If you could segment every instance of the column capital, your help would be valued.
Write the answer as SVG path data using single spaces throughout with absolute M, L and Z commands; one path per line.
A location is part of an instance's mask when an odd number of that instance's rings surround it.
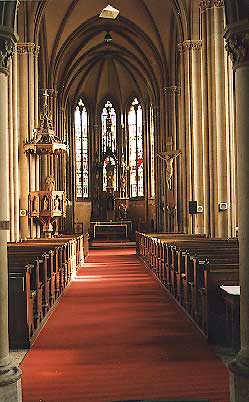
M 224 0 L 201 0 L 200 3 L 200 7 L 202 11 L 203 9 L 203 11 L 210 8 L 218 7 L 221 8 L 219 7 L 224 7 Z
M 6 75 L 10 74 L 9 73 L 9 66 L 11 58 L 12 58 L 16 48 L 17 36 L 11 30 L 7 28 L 2 26 L 1 28 L 0 26 L 0 73 L 4 73 Z
M 180 95 L 181 93 L 181 88 L 179 86 L 175 86 L 174 85 L 170 86 L 164 87 L 162 89 L 162 94 L 165 95 Z
M 202 40 L 185 40 L 184 42 L 177 44 L 178 50 L 181 54 L 185 52 L 187 50 L 193 50 L 198 51 L 202 49 Z
M 242 24 L 236 24 L 232 27 L 228 27 L 225 33 L 226 49 L 232 61 L 234 70 L 241 67 L 249 66 L 249 30 L 248 23 L 244 30 Z
M 38 57 L 40 46 L 34 43 L 30 42 L 25 42 L 27 43 L 22 42 L 18 42 L 20 43 L 17 43 L 17 53 L 20 54 L 32 53 L 33 54 Z

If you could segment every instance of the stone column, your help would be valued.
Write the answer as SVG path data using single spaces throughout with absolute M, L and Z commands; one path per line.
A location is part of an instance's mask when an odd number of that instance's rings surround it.
M 23 143 L 29 138 L 31 134 L 29 131 L 29 56 L 28 58 L 29 52 L 33 51 L 34 44 L 28 43 L 20 43 L 17 45 L 18 61 L 19 85 L 19 99 L 21 100 L 19 103 L 19 173 L 20 205 L 20 212 L 23 212 L 20 216 L 20 236 L 23 238 L 30 237 L 30 233 L 28 215 L 28 205 L 29 183 L 29 159 L 24 152 L 23 147 Z
M 202 30 L 201 34 L 202 40 L 202 119 L 203 141 L 203 160 L 204 172 L 203 176 L 204 184 L 203 192 L 204 200 L 204 226 L 206 234 L 211 234 L 212 229 L 211 226 L 210 207 L 211 189 L 211 184 L 209 162 L 209 115 L 211 112 L 209 108 L 208 101 L 208 86 L 209 62 L 208 62 L 210 55 L 208 55 L 208 47 L 210 49 L 207 38 L 208 36 L 207 20 L 208 20 L 205 10 L 205 2 L 200 2 L 202 10 L 201 17 L 202 25 L 201 23 Z
M 197 105 L 196 97 L 198 97 L 200 103 L 199 96 L 201 89 L 199 79 L 199 92 L 197 93 L 195 85 L 200 68 L 199 62 L 199 58 L 196 53 L 200 51 L 201 47 L 201 42 L 198 40 L 186 40 L 178 45 L 178 50 L 180 51 L 181 69 L 181 114 L 179 132 L 179 147 L 182 152 L 181 156 L 183 169 L 182 173 L 183 203 L 183 209 L 184 231 L 189 233 L 193 233 L 197 230 L 198 232 L 202 230 L 202 223 L 197 222 L 197 218 L 193 215 L 189 215 L 189 207 L 188 202 L 192 200 L 199 202 L 195 199 L 197 190 L 199 196 L 199 184 L 196 173 L 196 165 L 200 165 L 199 159 L 196 153 L 196 140 L 199 144 L 200 139 L 196 135 L 194 130 L 199 130 L 198 124 L 194 119 L 199 112 L 200 104 Z M 202 133 L 198 132 L 198 136 L 200 137 Z M 199 225 L 201 229 L 197 229 Z
M 217 232 L 218 212 L 217 208 L 218 204 L 217 181 L 217 165 L 216 142 L 217 129 L 216 124 L 215 95 L 216 97 L 215 86 L 216 81 L 215 74 L 215 52 L 214 29 L 214 0 L 204 0 L 200 2 L 202 21 L 202 29 L 203 81 L 203 119 L 206 169 L 205 170 L 205 177 L 206 181 L 205 190 L 205 226 L 209 229 L 207 233 L 214 237 Z
M 9 353 L 8 332 L 8 274 L 7 251 L 7 241 L 9 234 L 10 225 L 9 218 L 9 173 L 8 169 L 9 165 L 8 150 L 8 84 L 9 62 L 13 54 L 16 40 L 16 38 L 14 34 L 0 27 L 0 111 L 0 173 L 1 190 L 0 205 L 0 296 L 0 398 L 1 402 L 20 402 L 22 398 L 21 395 L 21 372 L 19 368 L 11 365 Z
M 157 206 L 156 211 L 156 218 L 155 227 L 157 231 L 164 231 L 165 229 L 164 211 L 165 203 L 165 185 L 164 180 L 162 184 L 162 178 L 164 178 L 165 174 L 162 161 L 157 157 L 155 161 L 155 181 L 156 185 L 155 190 L 155 202 Z M 158 152 L 163 150 L 163 141 L 161 127 L 162 122 L 161 121 L 161 117 L 162 113 L 160 113 L 160 106 L 154 106 L 154 114 L 155 128 L 156 132 L 160 133 L 160 135 L 155 137 L 155 156 Z
M 15 219 L 15 214 L 14 207 L 15 209 L 14 179 L 14 141 L 13 118 L 13 98 L 12 100 L 13 92 L 12 80 L 13 72 L 13 67 L 11 61 L 10 65 L 8 83 L 8 119 L 9 141 L 9 196 L 10 218 L 10 236 L 9 240 L 13 242 L 15 239 L 15 227 L 14 223 Z
M 177 115 L 176 117 L 177 109 L 177 96 L 180 95 L 180 89 L 177 85 L 172 85 L 163 88 L 163 95 L 165 95 L 166 101 L 166 107 L 165 112 L 168 116 L 168 128 L 166 140 L 166 146 L 165 150 L 169 151 L 177 148 Z M 179 182 L 177 172 L 177 160 L 174 160 L 174 174 L 172 178 L 173 183 L 172 190 L 173 188 L 174 205 L 174 209 L 167 207 L 169 200 L 167 200 L 167 186 L 164 182 L 166 199 L 165 200 L 165 210 L 167 226 L 166 225 L 166 230 L 170 230 L 174 231 L 178 230 L 178 219 L 177 212 L 178 208 L 177 201 L 182 199 L 181 195 L 178 196 L 178 192 L 180 187 L 177 182 Z M 181 171 L 181 163 L 178 163 L 180 173 Z M 180 201 L 179 208 L 182 209 L 182 204 Z M 183 216 L 180 212 L 179 217 Z M 164 170 L 166 164 L 164 161 Z M 179 175 L 181 178 L 181 173 Z
M 225 35 L 227 43 L 227 51 L 231 56 L 235 72 L 236 110 L 236 126 L 238 142 L 238 200 L 239 222 L 239 238 L 240 260 L 240 322 L 241 348 L 234 361 L 231 362 L 229 366 L 230 372 L 231 402 L 247 402 L 249 393 L 249 286 L 248 282 L 249 274 L 248 254 L 249 234 L 249 210 L 248 206 L 249 198 L 249 156 L 248 158 L 249 142 L 248 128 L 249 126 L 249 89 L 249 30 L 248 21 L 245 20 L 245 24 L 235 23 L 228 28 Z
M 199 40 L 191 40 L 191 62 L 192 70 L 191 68 L 192 96 L 192 149 L 193 155 L 192 160 L 193 184 L 193 188 L 192 192 L 193 196 L 193 200 L 197 200 L 198 206 L 203 206 L 205 209 L 204 202 L 204 171 L 205 167 L 204 162 L 204 143 L 202 121 L 202 100 L 201 95 L 202 89 L 201 84 L 201 56 L 202 42 Z M 199 234 L 205 233 L 204 220 L 204 212 L 199 212 L 193 215 L 193 232 Z
M 205 199 L 207 204 L 208 216 L 205 212 L 205 227 L 210 230 L 208 232 L 213 236 L 224 237 L 231 236 L 233 230 L 231 224 L 232 209 L 234 204 L 230 194 L 230 187 L 233 173 L 232 168 L 229 163 L 230 132 L 230 128 L 226 120 L 226 107 L 228 103 L 228 99 L 226 95 L 226 90 L 228 86 L 228 78 L 225 71 L 224 26 L 224 0 L 204 0 L 200 1 L 202 24 L 203 58 L 203 126 L 206 167 L 204 176 L 206 181 L 205 186 Z M 221 204 L 228 204 L 226 209 L 219 208 Z M 224 113 L 220 112 L 224 109 Z
M 215 62 L 215 91 L 216 95 L 215 110 L 216 125 L 217 129 L 216 140 L 217 164 L 217 198 L 218 204 L 214 206 L 218 211 L 218 218 L 216 234 L 217 236 L 222 237 L 231 236 L 231 230 L 229 221 L 231 209 L 229 190 L 228 186 L 230 186 L 230 175 L 228 163 L 229 156 L 228 139 L 229 132 L 226 128 L 226 122 L 225 113 L 221 113 L 221 110 L 226 110 L 225 88 L 226 83 L 225 80 L 225 44 L 223 35 L 224 35 L 224 1 L 215 1 L 214 6 L 214 40 Z M 219 207 L 220 203 L 228 203 L 228 210 L 220 210 Z
M 18 85 L 17 56 L 16 52 L 13 57 L 12 64 L 12 86 L 13 94 L 12 92 L 13 114 L 13 166 L 14 188 L 14 240 L 17 241 L 19 240 L 19 218 L 20 220 L 19 211 L 19 181 L 18 158 L 19 160 L 18 153 L 19 155 L 18 148 Z

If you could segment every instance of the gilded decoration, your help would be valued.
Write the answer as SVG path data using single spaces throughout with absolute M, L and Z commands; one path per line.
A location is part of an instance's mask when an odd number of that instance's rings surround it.
M 61 141 L 56 135 L 53 127 L 52 114 L 49 109 L 48 101 L 49 95 L 47 90 L 45 90 L 43 96 L 44 101 L 43 104 L 43 109 L 40 115 L 40 124 L 38 128 L 34 129 L 33 134 L 33 138 L 29 141 L 24 144 L 24 149 L 27 154 L 59 154 L 67 152 L 67 148 L 66 144 Z
M 241 66 L 244 66 L 249 64 L 249 32 L 239 33 L 235 33 L 233 32 L 228 35 L 226 35 L 226 49 L 232 61 L 234 69 L 236 69 Z
M 178 50 L 182 55 L 186 50 L 191 50 L 200 51 L 202 48 L 202 40 L 185 40 L 184 42 L 177 44 Z

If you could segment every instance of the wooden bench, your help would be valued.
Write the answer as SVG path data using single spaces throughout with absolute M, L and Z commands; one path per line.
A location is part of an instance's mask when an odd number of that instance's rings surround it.
M 220 293 L 221 297 L 224 301 L 225 307 L 225 334 L 226 338 L 225 338 L 227 346 L 231 347 L 234 351 L 238 352 L 240 348 L 240 285 L 223 285 L 223 283 L 220 287 Z
M 28 264 L 19 271 L 9 273 L 9 337 L 10 347 L 15 349 L 20 348 L 30 348 L 30 340 L 35 333 L 34 310 L 36 291 L 31 289 L 30 280 L 32 265 Z
M 9 319 L 10 348 L 27 348 L 32 344 L 34 336 L 40 329 L 44 319 L 71 279 L 71 277 L 75 275 L 77 267 L 81 265 L 84 260 L 84 236 L 65 236 L 54 239 L 30 239 L 26 241 L 17 243 L 8 243 L 9 294 Z M 89 237 L 85 237 L 86 243 Z
M 220 297 L 219 288 L 220 284 L 237 284 L 239 280 L 239 248 L 237 239 L 223 239 L 209 238 L 193 235 L 175 234 L 137 234 L 137 241 L 140 243 L 137 246 L 137 251 L 146 264 L 157 276 L 163 284 L 177 301 L 184 308 L 186 312 L 196 323 L 204 335 L 215 342 L 219 342 L 224 334 L 223 328 L 224 320 L 224 303 Z

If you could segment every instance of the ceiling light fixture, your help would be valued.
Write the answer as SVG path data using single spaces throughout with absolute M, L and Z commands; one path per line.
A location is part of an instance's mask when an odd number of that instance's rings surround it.
M 108 30 L 104 38 L 104 42 L 108 44 L 112 42 L 112 37 L 110 33 L 109 32 Z
M 118 15 L 119 14 L 119 10 L 115 8 L 110 5 L 109 5 L 105 7 L 101 12 L 99 16 L 101 18 L 115 19 Z

